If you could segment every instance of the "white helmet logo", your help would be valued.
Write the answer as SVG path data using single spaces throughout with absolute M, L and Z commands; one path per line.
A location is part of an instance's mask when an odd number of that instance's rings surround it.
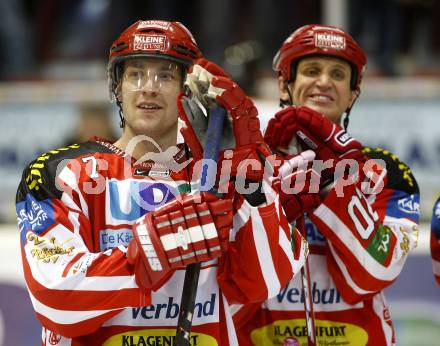
M 315 33 L 315 46 L 322 49 L 326 49 L 345 50 L 346 48 L 346 44 L 345 37 L 340 35 L 331 34 L 325 33 Z

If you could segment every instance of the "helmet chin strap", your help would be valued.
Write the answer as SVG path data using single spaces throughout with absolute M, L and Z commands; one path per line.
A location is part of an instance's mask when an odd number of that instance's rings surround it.
M 125 126 L 125 119 L 122 112 L 122 109 L 119 109 L 120 122 L 119 124 L 120 128 L 124 128 Z
M 355 92 L 355 96 L 354 100 L 350 106 L 346 109 L 344 118 L 343 123 L 344 130 L 347 131 L 347 130 L 349 123 L 349 116 L 352 108 L 358 98 L 360 94 L 360 89 L 356 89 Z
M 288 101 L 284 100 L 280 98 L 280 102 L 279 105 L 282 109 L 283 108 L 287 106 L 293 106 L 293 100 L 289 87 L 288 88 L 289 82 L 287 81 L 283 81 L 286 92 L 288 93 L 289 99 Z
M 347 131 L 348 126 L 349 122 L 349 115 L 351 110 L 351 106 L 350 108 L 349 106 L 345 112 L 345 114 L 343 122 L 343 126 L 345 131 Z
M 125 120 L 122 109 L 122 102 L 117 98 L 116 97 L 116 102 L 119 109 L 119 115 L 120 119 L 119 126 L 120 128 L 124 128 L 125 126 Z

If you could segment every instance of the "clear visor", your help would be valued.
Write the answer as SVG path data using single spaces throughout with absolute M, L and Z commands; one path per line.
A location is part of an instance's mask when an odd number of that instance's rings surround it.
M 158 59 L 135 59 L 126 61 L 122 78 L 123 88 L 125 90 L 134 92 L 141 91 L 158 92 L 165 88 L 169 88 L 175 86 L 176 82 L 180 82 L 182 77 L 181 74 L 181 70 L 178 64 L 169 61 Z

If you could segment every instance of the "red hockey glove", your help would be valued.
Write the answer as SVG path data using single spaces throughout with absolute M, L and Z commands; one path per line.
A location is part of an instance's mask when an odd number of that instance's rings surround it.
M 155 211 L 147 214 L 137 220 L 133 227 L 133 239 L 130 243 L 127 252 L 129 262 L 134 265 L 136 281 L 141 288 L 157 290 L 168 278 L 173 269 L 182 267 L 192 263 L 207 261 L 217 258 L 226 250 L 229 238 L 229 233 L 232 227 L 232 201 L 228 199 L 220 199 L 209 193 L 204 192 L 195 194 L 184 194 L 171 201 Z
M 311 167 L 315 154 L 310 149 L 292 158 L 284 161 L 279 170 L 279 180 L 275 180 L 274 187 L 279 191 L 281 202 L 289 223 L 294 221 L 305 213 L 313 210 L 320 205 L 322 201 L 319 189 L 320 175 L 315 171 Z
M 306 149 L 311 149 L 315 151 L 317 159 L 325 161 L 333 159 L 335 164 L 343 159 L 348 159 L 363 160 L 364 156 L 362 152 L 363 147 L 362 144 L 350 136 L 337 124 L 332 123 L 329 119 L 320 113 L 306 107 L 296 107 L 292 106 L 279 111 L 269 122 L 264 139 L 271 147 L 278 150 L 283 149 L 288 149 L 295 141 Z
M 187 125 L 181 131 L 196 160 L 202 157 L 208 120 L 199 104 L 207 110 L 218 105 L 227 110 L 228 114 L 227 122 L 224 126 L 223 138 L 220 148 L 219 168 L 225 155 L 224 149 L 232 149 L 232 157 L 231 176 L 243 175 L 250 180 L 262 180 L 264 165 L 260 160 L 271 154 L 269 149 L 263 142 L 257 110 L 252 101 L 236 83 L 230 79 L 226 73 L 217 65 L 204 59 L 199 59 L 190 71 L 185 82 L 192 94 L 192 98 L 181 95 L 178 103 L 180 116 Z M 246 170 L 247 159 L 257 162 L 260 169 L 255 166 Z
M 335 170 L 339 162 L 345 159 L 352 159 L 362 164 L 366 159 L 362 151 L 363 147 L 362 144 L 350 136 L 338 125 L 333 123 L 323 115 L 306 107 L 295 107 L 291 106 L 284 109 L 277 113 L 269 122 L 265 135 L 266 142 L 274 149 L 281 152 L 295 153 L 308 149 L 312 149 L 316 154 L 316 159 L 324 161 L 324 168 L 321 174 L 321 185 L 326 185 L 335 179 L 339 179 L 339 176 L 335 178 Z M 349 174 L 353 174 L 357 172 L 362 173 L 359 165 L 355 171 L 350 171 Z M 338 174 L 346 174 L 346 171 L 342 171 Z M 340 168 L 348 169 L 345 166 Z

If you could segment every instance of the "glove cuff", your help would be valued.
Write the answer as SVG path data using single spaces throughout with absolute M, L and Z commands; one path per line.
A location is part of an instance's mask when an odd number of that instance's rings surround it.
M 169 273 L 171 269 L 167 261 L 167 257 L 160 244 L 160 240 L 155 232 L 152 223 L 152 215 L 148 215 L 144 224 L 135 223 L 132 229 L 134 238 L 129 245 L 127 254 L 129 263 L 134 263 L 136 279 L 137 283 L 148 289 L 157 289 L 164 281 L 164 277 Z M 136 244 L 131 244 L 133 241 Z

